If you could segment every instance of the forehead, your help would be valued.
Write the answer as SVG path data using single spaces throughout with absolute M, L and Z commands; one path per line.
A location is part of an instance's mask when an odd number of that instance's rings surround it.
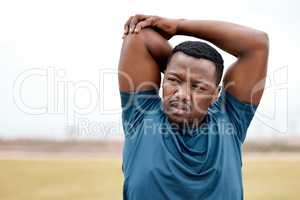
M 215 64 L 211 61 L 206 59 L 200 58 L 195 58 L 187 55 L 181 52 L 176 52 L 172 57 L 170 61 L 167 66 L 165 75 L 166 74 L 174 74 L 183 78 L 189 77 L 191 81 L 192 80 L 202 80 L 215 83 L 216 79 L 216 73 Z

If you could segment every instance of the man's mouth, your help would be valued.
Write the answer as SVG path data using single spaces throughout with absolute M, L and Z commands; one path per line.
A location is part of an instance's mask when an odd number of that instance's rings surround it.
M 178 115 L 188 114 L 191 110 L 189 105 L 183 103 L 177 102 L 171 102 L 170 104 L 171 112 L 174 114 L 180 114 Z

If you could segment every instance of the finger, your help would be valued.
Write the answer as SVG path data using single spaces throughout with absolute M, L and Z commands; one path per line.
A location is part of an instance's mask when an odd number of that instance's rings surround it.
M 128 20 L 126 22 L 124 26 L 124 34 L 128 34 L 129 30 L 129 26 L 131 21 L 133 17 L 134 16 L 130 16 Z
M 138 33 L 142 30 L 141 29 L 148 27 L 152 25 L 153 19 L 152 18 L 148 18 L 148 19 L 137 24 L 135 28 L 134 32 Z
M 135 16 L 134 16 L 131 21 L 130 24 L 129 29 L 130 27 L 129 33 L 133 33 L 133 32 L 138 21 L 137 17 Z
M 148 17 L 150 16 L 140 14 L 136 14 L 138 15 L 135 15 L 132 19 L 130 23 L 130 28 L 129 32 L 132 33 L 133 33 L 137 24 L 141 21 L 147 18 Z

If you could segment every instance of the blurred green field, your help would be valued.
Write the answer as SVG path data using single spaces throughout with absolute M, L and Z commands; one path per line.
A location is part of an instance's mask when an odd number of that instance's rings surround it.
M 110 158 L 105 157 L 101 158 L 82 158 L 84 159 L 61 158 L 37 159 L 31 158 L 27 160 L 23 159 L 0 159 L 0 200 L 51 200 L 97 200 L 101 199 L 110 200 L 122 199 L 122 183 L 123 179 L 121 171 L 121 162 L 120 158 Z M 259 155 L 244 156 L 244 181 L 245 199 L 265 200 L 269 199 L 276 200 L 300 200 L 300 158 L 299 154 L 293 155 L 286 154 L 278 156 L 274 155 Z

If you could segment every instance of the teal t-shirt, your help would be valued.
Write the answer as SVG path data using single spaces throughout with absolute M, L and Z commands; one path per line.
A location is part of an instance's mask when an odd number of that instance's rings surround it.
M 252 119 L 257 107 L 253 105 L 243 103 L 227 92 L 222 88 L 219 98 L 209 109 L 200 127 L 192 129 L 186 129 L 175 127 L 171 124 L 163 111 L 162 99 L 159 95 L 157 90 L 152 90 L 136 92 L 120 92 L 122 109 L 122 120 L 125 137 L 123 152 L 123 157 L 122 170 L 124 175 L 123 194 L 123 200 L 239 200 L 243 199 L 242 166 L 242 145 L 245 139 L 247 129 Z

